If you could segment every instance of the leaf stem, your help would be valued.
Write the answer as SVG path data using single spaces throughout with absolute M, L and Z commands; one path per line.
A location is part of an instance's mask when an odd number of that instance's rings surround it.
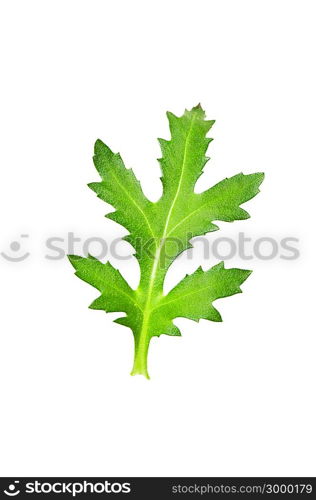
M 141 335 L 138 341 L 135 338 L 135 348 L 134 363 L 131 375 L 137 375 L 137 374 L 145 376 L 148 380 L 150 378 L 148 373 L 147 364 L 147 359 L 150 340 L 147 336 L 141 337 Z M 147 325 L 143 323 L 143 328 L 147 329 Z
M 134 367 L 130 375 L 141 374 L 149 379 L 147 368 L 147 358 L 149 345 L 151 337 L 148 331 L 148 325 L 150 316 L 152 309 L 152 298 L 157 275 L 161 271 L 159 267 L 160 265 L 161 253 L 165 243 L 172 214 L 182 188 L 182 184 L 187 157 L 187 150 L 194 122 L 194 118 L 193 116 L 185 142 L 182 162 L 180 179 L 178 185 L 177 190 L 169 208 L 162 236 L 153 261 L 153 264 L 149 278 L 147 293 L 147 299 L 145 304 L 142 327 L 138 339 L 135 339 L 135 348 Z M 159 291 L 162 295 L 162 289 L 164 280 L 167 269 L 163 269 L 163 276 L 160 284 L 161 288 Z

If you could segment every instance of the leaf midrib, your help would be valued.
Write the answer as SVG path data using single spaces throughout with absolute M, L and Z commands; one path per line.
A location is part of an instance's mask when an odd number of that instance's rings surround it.
M 175 302 L 184 298 L 190 295 L 191 295 L 202 292 L 203 291 L 212 287 L 209 283 L 207 286 L 199 288 L 199 289 L 191 291 L 178 297 L 171 299 L 163 303 L 158 304 L 158 305 L 151 310 L 151 312 L 160 308 L 168 305 L 172 302 Z M 213 302 L 211 299 L 211 303 Z
M 193 116 L 187 136 L 185 142 L 184 152 L 183 157 L 181 169 L 181 173 L 179 182 L 177 190 L 175 196 L 171 205 L 167 216 L 162 238 L 159 246 L 156 252 L 153 265 L 148 287 L 147 298 L 144 309 L 143 322 L 142 328 L 140 332 L 139 341 L 139 346 L 145 346 L 147 338 L 147 328 L 149 319 L 152 309 L 150 308 L 154 283 L 155 282 L 158 264 L 160 260 L 160 255 L 164 245 L 166 236 L 168 229 L 169 223 L 173 210 L 178 198 L 182 185 L 183 177 L 186 163 L 187 159 L 187 153 L 189 141 L 193 126 L 195 117 Z

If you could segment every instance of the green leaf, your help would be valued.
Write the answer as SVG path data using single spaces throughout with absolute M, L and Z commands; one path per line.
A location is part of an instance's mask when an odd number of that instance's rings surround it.
M 205 120 L 205 114 L 200 105 L 180 117 L 167 113 L 171 135 L 170 141 L 159 139 L 162 152 L 160 162 L 162 173 L 163 194 L 156 203 L 150 202 L 143 193 L 140 185 L 131 170 L 126 168 L 119 154 L 114 153 L 99 139 L 95 145 L 94 162 L 102 180 L 88 185 L 103 200 L 113 206 L 115 211 L 106 216 L 127 228 L 129 234 L 124 238 L 135 248 L 141 274 L 138 288 L 134 291 L 115 268 L 108 262 L 104 264 L 90 256 L 86 258 L 69 256 L 77 276 L 99 290 L 101 294 L 89 307 L 109 312 L 118 311 L 126 314 L 115 321 L 132 329 L 135 342 L 135 354 L 132 374 L 142 374 L 148 377 L 147 356 L 151 337 L 163 334 L 179 336 L 181 331 L 172 323 L 176 317 L 183 317 L 197 321 L 201 319 L 221 322 L 221 316 L 212 304 L 215 300 L 241 292 L 240 286 L 247 278 L 251 271 L 236 269 L 225 269 L 223 262 L 204 272 L 200 267 L 191 275 L 186 277 L 165 296 L 163 290 L 164 280 L 169 267 L 179 254 L 190 247 L 190 238 L 219 229 L 215 222 L 247 219 L 250 215 L 240 206 L 255 196 L 264 177 L 262 173 L 246 175 L 241 173 L 220 182 L 202 193 L 195 193 L 194 188 L 208 159 L 205 154 L 212 139 L 205 137 L 215 122 Z
M 157 313 L 172 321 L 174 318 L 183 317 L 196 321 L 203 319 L 214 321 L 223 321 L 219 313 L 211 303 L 217 299 L 233 295 L 241 292 L 240 286 L 247 278 L 251 273 L 251 271 L 239 269 L 224 269 L 224 262 L 221 262 L 204 273 L 200 266 L 193 274 L 187 276 L 172 290 L 160 302 L 156 309 Z

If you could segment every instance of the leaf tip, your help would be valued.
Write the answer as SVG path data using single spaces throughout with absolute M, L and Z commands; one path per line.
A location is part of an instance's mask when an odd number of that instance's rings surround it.
M 265 177 L 265 173 L 263 172 L 258 172 L 257 175 L 261 180 L 261 183 L 263 181 Z
M 265 177 L 265 173 L 263 172 L 259 172 L 258 174 L 257 172 L 258 182 L 258 188 L 261 185 Z
M 253 271 L 251 270 L 239 269 L 240 280 L 239 285 L 242 285 L 248 278 L 252 273 Z M 243 293 L 242 289 L 239 286 L 239 293 Z
M 106 147 L 102 140 L 98 138 L 95 142 L 94 145 L 94 153 L 97 154 L 102 151 L 105 146 L 106 149 Z
M 76 263 L 82 259 L 83 257 L 75 255 L 70 254 L 68 255 L 67 256 L 67 257 L 70 262 L 75 269 L 76 269 Z
M 169 111 L 166 112 L 167 119 L 168 117 L 169 122 L 177 119 L 178 117 L 173 113 Z
M 254 180 L 254 184 L 255 184 L 257 188 L 257 192 L 260 192 L 259 187 L 262 183 L 265 177 L 265 173 L 263 172 L 255 172 L 257 173 L 249 174 Z
M 192 111 L 194 110 L 199 111 L 203 111 L 201 112 L 205 113 L 204 109 L 203 109 L 201 104 L 200 101 L 197 105 L 193 106 Z
M 251 275 L 253 271 L 251 270 L 244 270 L 245 279 L 246 279 Z

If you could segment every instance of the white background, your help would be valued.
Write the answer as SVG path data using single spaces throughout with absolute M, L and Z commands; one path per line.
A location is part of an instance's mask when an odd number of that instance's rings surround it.
M 28 250 L 31 255 L 19 264 L 0 256 L 1 320 L 1 454 L 0 475 L 222 475 L 315 475 L 315 243 L 315 15 L 313 1 L 210 1 L 79 1 L 1 1 L 0 23 L 1 69 L 1 223 L 0 250 L 14 257 Z M 217 302 L 224 323 L 177 321 L 184 337 L 153 339 L 149 357 L 150 381 L 129 375 L 133 354 L 132 332 L 112 322 L 114 316 L 87 309 L 98 292 L 76 278 L 67 260 L 46 260 L 44 240 L 53 235 L 64 237 L 70 230 L 83 237 L 98 235 L 111 239 L 126 234 L 125 229 L 102 217 L 108 209 L 85 185 L 98 178 L 91 161 L 94 140 L 100 137 L 116 151 L 120 151 L 127 165 L 132 167 L 151 200 L 160 197 L 157 137 L 169 138 L 165 110 L 179 114 L 201 101 L 210 119 L 216 119 L 209 153 L 211 158 L 200 185 L 200 190 L 233 173 L 263 171 L 267 174 L 261 194 L 245 206 L 253 218 L 232 224 L 220 223 L 222 237 L 243 232 L 252 237 L 271 236 L 277 239 L 290 235 L 301 239 L 299 260 L 231 259 L 226 266 L 254 269 L 253 274 L 243 286 L 244 293 Z M 216 263 L 215 258 L 203 262 L 198 255 L 192 262 L 176 265 L 168 278 L 169 287 L 202 263 L 205 269 Z M 132 285 L 137 286 L 137 265 L 132 261 L 117 264 Z M 19 252 L 10 251 L 10 242 L 17 240 L 23 245 Z

